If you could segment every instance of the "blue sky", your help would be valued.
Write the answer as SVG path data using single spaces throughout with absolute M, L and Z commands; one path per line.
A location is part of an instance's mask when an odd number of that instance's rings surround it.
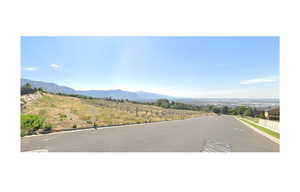
M 79 90 L 103 89 L 119 89 L 131 91 L 145 91 L 182 97 L 205 98 L 209 97 L 214 98 L 279 98 L 279 37 L 21 37 L 21 70 L 22 78 L 52 82 Z

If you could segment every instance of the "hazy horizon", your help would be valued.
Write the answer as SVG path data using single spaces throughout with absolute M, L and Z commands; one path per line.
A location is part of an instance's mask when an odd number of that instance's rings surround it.
M 221 97 L 178 97 L 176 96 L 176 98 L 179 99 L 273 99 L 278 100 L 281 98 L 253 98 L 239 97 L 241 98 L 227 97 L 228 98 L 224 97 L 223 98 Z M 109 91 L 118 90 L 132 92 L 136 92 L 134 93 L 140 92 L 144 92 L 149 93 L 160 94 L 158 93 L 145 91 L 143 90 L 136 91 L 132 91 L 121 89 L 86 89 L 78 90 L 80 89 L 75 89 L 72 87 L 66 86 L 68 85 L 63 85 L 55 83 L 57 85 L 65 87 L 68 87 L 73 89 L 77 91 L 98 91 L 96 90 L 105 91 Z M 48 83 L 54 83 L 54 82 L 43 81 L 39 80 L 34 80 L 32 79 L 20 78 L 23 79 L 34 81 L 38 81 Z M 167 96 L 175 97 L 175 96 L 169 95 L 164 95 Z M 161 95 L 163 95 L 162 93 Z
M 114 90 L 118 89 L 133 92 L 141 91 L 183 98 L 236 98 L 259 99 L 279 99 L 279 37 L 22 37 L 21 56 L 21 62 L 22 78 L 33 80 L 55 83 L 62 86 L 70 87 L 76 90 Z

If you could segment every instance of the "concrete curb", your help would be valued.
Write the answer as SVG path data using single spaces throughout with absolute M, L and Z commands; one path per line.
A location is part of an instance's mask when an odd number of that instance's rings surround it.
M 278 144 L 280 144 L 280 140 L 276 138 L 275 138 L 272 136 L 268 134 L 263 132 L 264 131 L 261 131 L 254 127 L 249 124 L 242 121 L 238 118 L 237 117 L 233 117 L 236 119 L 247 126 L 255 131 L 260 134 L 266 137 L 272 141 Z

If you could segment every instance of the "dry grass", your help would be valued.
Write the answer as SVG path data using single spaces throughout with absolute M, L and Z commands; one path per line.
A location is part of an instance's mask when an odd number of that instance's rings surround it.
M 46 119 L 46 122 L 53 125 L 53 130 L 65 129 L 66 128 L 72 128 L 75 124 L 77 128 L 88 127 L 92 126 L 94 122 L 99 126 L 119 125 L 126 124 L 140 123 L 170 120 L 184 119 L 203 116 L 212 115 L 212 113 L 208 113 L 195 111 L 183 110 L 165 109 L 160 107 L 149 105 L 135 104 L 127 102 L 119 103 L 108 101 L 101 99 L 83 99 L 66 96 L 62 96 L 49 94 L 45 94 L 40 98 L 34 101 L 29 105 L 22 109 L 22 113 L 29 114 L 37 114 Z

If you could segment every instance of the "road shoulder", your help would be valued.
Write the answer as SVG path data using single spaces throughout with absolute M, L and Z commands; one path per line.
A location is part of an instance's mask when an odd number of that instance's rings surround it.
M 280 144 L 280 140 L 260 130 L 259 130 L 251 125 L 242 121 L 242 120 L 234 116 L 234 118 L 238 120 L 240 122 L 244 124 L 258 133 L 264 136 L 274 142 L 278 144 Z

